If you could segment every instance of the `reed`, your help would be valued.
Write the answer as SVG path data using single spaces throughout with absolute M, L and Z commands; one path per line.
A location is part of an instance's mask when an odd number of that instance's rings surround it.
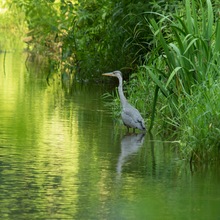
M 220 107 L 220 80 L 219 76 L 220 56 L 220 24 L 219 15 L 213 7 L 211 0 L 206 0 L 205 6 L 203 1 L 189 0 L 185 0 L 185 8 L 179 11 L 175 14 L 165 15 L 153 12 L 145 14 L 156 14 L 156 19 L 149 15 L 146 19 L 147 24 L 150 29 L 153 36 L 152 45 L 152 49 L 146 56 L 146 63 L 139 68 L 139 73 L 135 75 L 137 81 L 144 81 L 148 89 L 142 90 L 151 97 L 145 98 L 152 103 L 152 107 L 150 111 L 151 116 L 148 128 L 151 130 L 157 120 L 157 130 L 159 129 L 171 137 L 178 137 L 180 145 L 180 151 L 183 157 L 188 159 L 192 162 L 200 162 L 211 161 L 219 158 L 220 146 L 220 115 L 219 111 Z M 131 100 L 138 97 L 143 97 L 140 91 L 134 90 L 138 83 L 132 78 L 127 89 Z M 137 75 L 142 78 L 138 80 Z M 146 107 L 142 111 L 146 111 Z
M 169 102 L 174 115 L 179 114 L 178 109 L 179 97 L 186 95 L 192 95 L 193 87 L 198 84 L 204 83 L 208 83 L 209 80 L 218 76 L 218 72 L 220 47 L 220 30 L 219 21 L 216 17 L 216 22 L 214 22 L 214 11 L 210 0 L 205 1 L 207 8 L 204 8 L 201 1 L 187 0 L 185 2 L 185 10 L 177 14 L 165 16 L 161 14 L 158 16 L 162 17 L 157 21 L 153 18 L 147 19 L 150 28 L 154 37 L 154 47 L 148 58 L 147 63 L 143 67 L 148 75 L 156 85 L 155 96 L 157 98 L 159 91 L 164 95 Z M 155 97 L 153 105 L 155 107 L 157 100 Z M 155 109 L 152 113 L 155 114 Z
M 184 107 L 180 112 L 181 124 L 180 131 L 182 142 L 182 146 L 181 151 L 185 157 L 191 158 L 191 161 L 204 162 L 211 161 L 219 159 L 220 154 L 220 111 L 219 113 L 220 105 L 220 101 L 219 90 L 220 83 L 219 78 L 210 85 L 204 84 L 197 85 L 194 89 L 195 95 L 191 96 L 185 96 L 181 101 Z

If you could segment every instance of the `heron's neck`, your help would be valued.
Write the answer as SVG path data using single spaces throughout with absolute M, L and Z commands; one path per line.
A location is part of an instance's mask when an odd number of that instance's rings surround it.
M 121 77 L 119 78 L 119 82 L 118 91 L 119 95 L 122 107 L 124 106 L 127 101 L 127 100 L 124 95 L 123 90 L 123 84 L 122 86 L 123 82 L 123 81 Z

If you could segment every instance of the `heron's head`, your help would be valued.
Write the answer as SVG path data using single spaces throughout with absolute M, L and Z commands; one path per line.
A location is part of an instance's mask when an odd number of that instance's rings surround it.
M 102 74 L 102 75 L 107 76 L 111 76 L 119 78 L 121 77 L 122 79 L 122 73 L 119 71 L 118 70 L 111 72 Z

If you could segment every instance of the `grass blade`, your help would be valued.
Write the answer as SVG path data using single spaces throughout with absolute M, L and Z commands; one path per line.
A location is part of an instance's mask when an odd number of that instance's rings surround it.
M 172 72 L 169 77 L 165 86 L 165 88 L 167 88 L 173 78 L 177 73 L 181 68 L 182 70 L 182 67 L 176 67 Z

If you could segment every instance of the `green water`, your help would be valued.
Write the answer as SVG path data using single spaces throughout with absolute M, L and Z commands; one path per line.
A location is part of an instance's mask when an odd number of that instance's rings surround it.
M 110 114 L 110 110 L 104 105 L 101 95 L 107 90 L 102 86 L 86 84 L 75 84 L 70 87 L 68 83 L 60 84 L 58 79 L 50 79 L 50 86 L 45 79 L 45 73 L 27 70 L 24 63 L 27 56 L 18 49 L 5 54 L 0 53 L 0 219 L 110 219 L 205 219 L 220 219 L 220 169 L 217 165 L 209 167 L 200 167 L 191 171 L 189 165 L 178 157 L 178 147 L 172 144 L 161 142 L 159 138 L 141 134 L 125 136 L 126 128 L 114 122 Z

